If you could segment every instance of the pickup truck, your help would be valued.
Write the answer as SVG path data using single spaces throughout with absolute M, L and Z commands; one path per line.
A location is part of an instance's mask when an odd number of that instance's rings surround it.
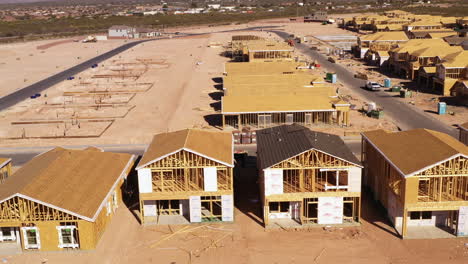
M 375 91 L 379 90 L 382 86 L 379 84 L 375 82 L 370 82 L 370 81 L 366 83 L 365 88 L 368 90 Z

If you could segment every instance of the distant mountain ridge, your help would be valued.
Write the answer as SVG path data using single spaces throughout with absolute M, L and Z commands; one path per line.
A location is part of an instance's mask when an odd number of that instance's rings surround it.
M 43 2 L 53 2 L 62 1 L 60 0 L 0 0 L 0 4 L 21 4 L 26 3 Z

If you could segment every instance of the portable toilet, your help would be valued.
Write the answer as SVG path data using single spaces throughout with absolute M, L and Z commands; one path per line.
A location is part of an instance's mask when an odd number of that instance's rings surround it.
M 326 73 L 326 80 L 331 82 L 332 78 L 332 73 Z
M 445 114 L 446 112 L 446 103 L 444 102 L 439 102 L 438 105 L 438 114 L 441 115 Z
M 391 79 L 387 78 L 385 79 L 384 80 L 384 87 L 387 88 L 391 88 Z
M 337 81 L 337 74 L 336 73 L 332 73 L 331 76 L 331 83 L 336 83 Z

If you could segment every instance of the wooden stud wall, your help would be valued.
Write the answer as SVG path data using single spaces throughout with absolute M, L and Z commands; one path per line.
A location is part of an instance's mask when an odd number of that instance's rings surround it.
M 285 124 L 291 124 L 293 123 L 308 126 L 319 123 L 330 124 L 345 125 L 349 125 L 349 116 L 347 111 L 336 111 L 342 113 L 341 118 L 333 118 L 333 111 L 324 111 L 322 112 L 301 112 L 279 113 L 260 113 L 234 114 L 223 114 L 223 127 L 228 126 L 239 129 L 246 126 L 257 128 L 265 128 Z M 266 122 L 262 124 L 259 124 L 259 116 L 271 116 L 271 122 Z M 287 122 L 287 115 L 293 115 L 293 122 L 291 123 Z

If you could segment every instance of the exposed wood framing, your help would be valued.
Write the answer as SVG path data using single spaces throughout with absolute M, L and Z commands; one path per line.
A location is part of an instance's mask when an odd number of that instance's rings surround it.
M 272 166 L 271 169 L 282 169 L 283 177 L 283 194 L 273 194 L 263 197 L 264 213 L 264 222 L 267 226 L 269 222 L 270 207 L 271 203 L 279 203 L 300 202 L 300 220 L 301 224 L 316 224 L 318 220 L 317 211 L 318 197 L 344 197 L 345 214 L 342 220 L 352 222 L 359 222 L 360 216 L 360 192 L 352 192 L 348 191 L 348 173 L 347 169 L 356 167 L 356 165 L 338 158 L 316 150 L 310 150 L 290 158 Z M 325 188 L 325 186 L 329 187 L 334 186 L 339 186 L 343 188 Z
M 187 200 L 192 196 L 200 196 L 202 205 L 202 219 L 217 218 L 221 217 L 221 211 L 216 209 L 221 207 L 221 195 L 233 195 L 233 168 L 220 163 L 185 150 L 182 150 L 150 164 L 145 167 L 151 169 L 152 179 L 152 193 L 140 193 L 140 219 L 142 223 L 154 221 L 155 219 L 157 223 L 157 217 L 144 216 L 144 201 L 156 201 L 156 207 L 159 215 L 178 215 L 181 211 L 180 207 L 175 205 L 176 201 L 183 200 Z M 204 169 L 210 167 L 216 169 L 216 191 L 205 191 L 205 173 Z
M 400 214 L 403 216 L 401 236 L 406 237 L 408 228 L 407 218 L 411 212 L 426 211 L 458 211 L 461 206 L 468 206 L 468 159 L 461 156 L 453 158 L 445 162 L 433 166 L 410 177 L 403 175 L 375 148 L 364 139 L 362 140 L 362 162 L 365 167 L 364 178 L 365 184 L 371 188 L 374 194 L 375 199 L 380 201 L 384 207 L 389 208 L 395 205 L 391 205 L 388 196 L 389 192 L 393 193 L 398 201 L 402 205 Z M 458 219 L 453 219 L 455 226 Z
M 326 124 L 349 125 L 349 112 L 345 111 L 315 111 L 311 112 L 271 113 L 255 113 L 233 114 L 223 114 L 223 127 L 228 126 L 239 129 L 245 126 L 257 128 L 265 128 L 285 124 L 299 124 L 305 126 L 310 126 L 321 123 Z
M 18 224 L 24 222 L 51 221 L 64 221 L 77 220 L 80 218 L 77 217 L 52 208 L 33 202 L 29 200 L 17 197 L 14 197 L 0 204 L 0 222 L 17 222 Z

